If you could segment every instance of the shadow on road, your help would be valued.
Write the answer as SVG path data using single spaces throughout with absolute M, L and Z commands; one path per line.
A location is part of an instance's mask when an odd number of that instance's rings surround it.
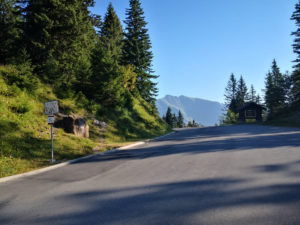
M 128 224 L 166 225 L 171 224 L 197 224 L 201 221 L 206 224 L 299 224 L 300 193 L 299 170 L 300 160 L 295 158 L 295 161 L 287 163 L 270 164 L 254 166 L 245 169 L 256 173 L 270 175 L 282 173 L 284 177 L 294 176 L 296 180 L 291 179 L 286 183 L 267 183 L 261 182 L 257 185 L 256 178 L 235 179 L 228 177 L 193 180 L 174 182 L 145 185 L 128 185 L 122 188 L 104 189 L 96 186 L 86 192 L 78 191 L 66 192 L 47 200 L 46 206 L 40 205 L 47 210 L 52 207 L 55 212 L 53 217 L 51 211 L 47 212 L 47 216 L 27 218 L 24 224 Z M 57 173 L 62 177 L 60 182 L 70 182 L 82 181 L 127 161 L 176 154 L 200 154 L 223 151 L 250 151 L 254 149 L 271 149 L 275 151 L 279 147 L 300 147 L 300 130 L 259 126 L 255 128 L 250 126 L 245 132 L 245 126 L 238 126 L 234 128 L 228 127 L 222 128 L 196 129 L 186 130 L 136 149 L 126 150 L 77 162 L 67 167 L 32 178 L 36 180 L 47 179 L 57 182 Z M 16 217 L 4 216 L 0 217 L 0 224 L 12 223 Z M 61 176 L 71 170 L 79 171 L 70 177 Z M 89 167 L 89 173 L 83 172 L 87 164 L 94 165 Z M 201 216 L 205 214 L 206 221 L 202 221 Z M 55 206 L 62 206 L 57 210 Z M 63 213 L 57 213 L 60 209 Z M 283 213 L 282 209 L 287 209 Z
M 283 147 L 300 147 L 300 129 L 271 127 L 250 125 L 246 126 L 234 126 L 234 130 L 231 126 L 225 127 L 219 127 L 184 130 L 167 137 L 144 146 L 107 155 L 106 156 L 94 157 L 88 160 L 81 161 L 74 163 L 86 163 L 117 160 L 121 160 L 125 159 L 130 160 L 141 159 L 151 157 L 157 157 L 175 154 L 199 154 L 223 151 L 239 151 L 257 149 L 269 149 Z
M 187 224 L 187 218 L 193 218 L 193 215 L 206 212 L 211 213 L 224 209 L 233 209 L 237 210 L 241 207 L 259 205 L 266 207 L 300 202 L 300 184 L 290 184 L 274 185 L 251 188 L 240 188 L 239 185 L 248 182 L 247 180 L 229 179 L 208 179 L 206 180 L 194 180 L 182 182 L 168 183 L 153 185 L 98 191 L 82 192 L 59 196 L 54 200 L 50 200 L 52 204 L 84 205 L 82 209 L 53 217 L 33 218 L 31 224 L 63 224 Z M 265 216 L 260 218 L 256 217 L 256 224 L 281 224 L 291 212 L 287 212 L 283 215 L 276 215 L 271 218 Z M 300 221 L 300 215 L 295 216 L 291 219 L 295 221 Z M 243 217 L 243 221 L 253 221 L 254 218 Z M 238 221 L 230 220 L 232 224 L 239 224 Z M 214 221 L 222 221 L 221 218 L 215 217 Z
M 179 154 L 193 154 L 197 155 L 202 154 L 207 154 L 217 152 L 250 151 L 254 149 L 269 149 L 275 152 L 277 147 L 293 147 L 300 148 L 300 130 L 268 127 L 260 126 L 255 130 L 265 130 L 264 135 L 272 134 L 269 136 L 260 136 L 250 130 L 251 134 L 240 137 L 233 135 L 240 129 L 245 129 L 245 126 L 235 126 L 233 130 L 231 127 L 223 127 L 220 132 L 220 127 L 211 128 L 207 128 L 209 132 L 203 131 L 205 129 L 196 129 L 186 130 L 162 139 L 163 140 L 152 142 L 139 148 L 110 153 L 106 155 L 97 156 L 87 159 L 75 162 L 68 166 L 57 170 L 44 173 L 28 179 L 39 180 L 42 186 L 43 181 L 67 183 L 72 182 L 86 180 L 112 169 L 122 164 L 131 160 L 137 160 L 165 156 Z M 256 172 L 259 170 L 270 171 L 283 170 L 288 165 L 275 165 L 265 166 L 263 164 L 261 168 L 253 168 Z M 218 137 L 227 137 L 224 139 L 216 139 L 209 135 L 216 135 L 212 133 L 219 133 Z M 198 137 L 206 134 L 211 138 L 200 138 Z M 293 176 L 300 175 L 298 171 L 293 171 Z M 177 135 L 182 138 L 187 137 L 191 139 L 178 139 Z M 222 136 L 221 131 L 227 134 Z M 63 174 L 68 174 L 68 176 L 63 176 Z M 253 127 L 249 125 L 250 129 Z M 75 174 L 73 171 L 77 171 Z
M 200 128 L 191 128 L 175 129 L 177 133 L 174 134 L 161 139 L 158 139 L 157 142 L 164 141 L 184 140 L 198 138 L 210 138 L 219 137 L 222 135 L 229 135 L 233 136 L 238 134 L 239 135 L 252 135 L 273 134 L 280 133 L 284 131 L 287 132 L 292 132 L 296 131 L 300 132 L 300 129 L 294 128 L 266 126 L 255 125 L 251 124 L 247 124 L 245 125 L 223 126 L 212 127 Z

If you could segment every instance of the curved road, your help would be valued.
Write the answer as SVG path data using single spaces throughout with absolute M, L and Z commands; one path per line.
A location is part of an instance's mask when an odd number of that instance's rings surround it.
M 171 135 L 132 149 L 95 157 L 40 174 L 0 184 L 0 224 L 75 224 L 150 225 L 261 225 L 300 225 L 300 129 L 284 128 L 250 125 L 240 125 L 238 126 L 214 127 L 198 129 L 182 129 Z

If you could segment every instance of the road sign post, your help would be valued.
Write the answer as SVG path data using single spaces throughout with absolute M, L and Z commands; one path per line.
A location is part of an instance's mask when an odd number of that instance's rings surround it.
M 58 103 L 57 101 L 52 101 L 50 102 L 46 102 L 45 105 L 45 114 L 48 115 L 48 124 L 51 125 L 51 163 L 53 163 L 55 162 L 54 155 L 53 138 L 53 127 L 55 119 L 54 115 L 58 113 L 59 112 Z
M 53 128 L 54 120 L 55 120 L 54 116 L 50 115 L 52 116 L 48 116 L 48 124 L 51 125 L 51 163 L 54 163 L 55 161 L 54 157 L 53 142 Z

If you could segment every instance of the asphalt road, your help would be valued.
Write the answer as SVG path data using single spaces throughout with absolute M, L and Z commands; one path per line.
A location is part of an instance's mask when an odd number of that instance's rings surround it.
M 174 134 L 156 141 L 128 150 L 95 157 L 44 173 L 0 184 L 0 224 L 56 224 L 66 224 L 161 225 L 272 225 L 300 225 L 300 129 L 270 127 L 251 125 L 216 127 L 197 129 L 184 129 Z

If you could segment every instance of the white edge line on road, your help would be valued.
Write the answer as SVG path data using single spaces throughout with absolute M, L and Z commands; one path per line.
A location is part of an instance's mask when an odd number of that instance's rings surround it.
M 174 131 L 172 132 L 171 132 L 167 134 L 153 139 L 153 141 L 155 141 L 168 136 L 177 132 Z
M 98 156 L 116 152 L 122 150 L 124 150 L 141 145 L 146 143 L 145 141 L 141 141 L 129 145 L 117 148 L 112 150 L 108 150 L 104 152 L 89 155 L 75 159 L 65 162 L 50 166 L 32 171 L 20 174 L 10 176 L 6 177 L 0 178 L 0 183 L 3 183 L 21 178 L 27 177 L 30 176 L 35 175 L 49 171 L 68 165 L 82 160 L 91 158 L 95 156 Z M 155 138 L 154 141 L 167 136 L 174 133 L 175 132 L 171 132 L 171 133 Z

